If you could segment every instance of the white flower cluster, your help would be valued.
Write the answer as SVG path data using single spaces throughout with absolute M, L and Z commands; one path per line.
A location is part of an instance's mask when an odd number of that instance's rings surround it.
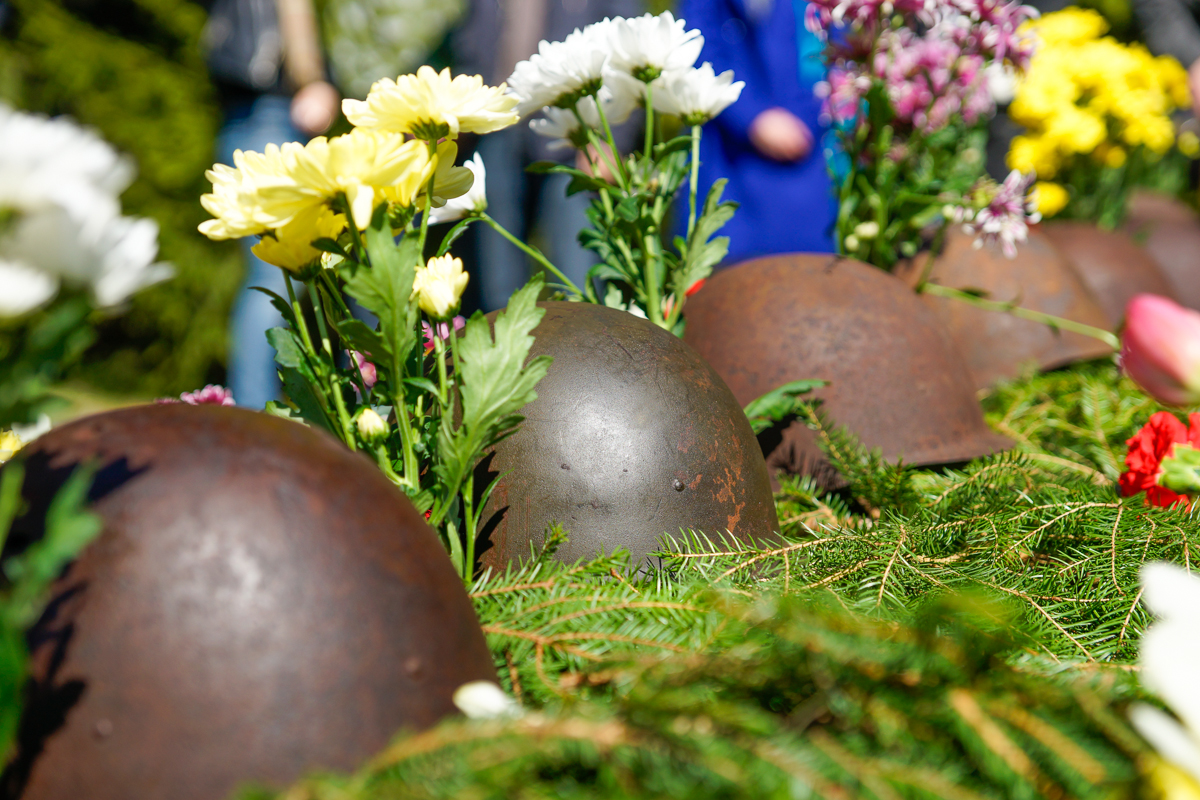
M 698 30 L 687 30 L 685 20 L 676 20 L 669 11 L 656 16 L 647 14 L 640 17 L 607 19 L 571 33 L 563 42 L 540 42 L 538 53 L 518 64 L 508 82 L 511 92 L 519 98 L 518 113 L 524 116 L 542 109 L 544 118 L 531 121 L 531 127 L 539 134 L 556 139 L 556 146 L 583 146 L 588 138 L 579 121 L 595 130 L 602 126 L 600 111 L 611 126 L 625 121 L 634 108 L 649 101 L 655 111 L 676 115 L 687 125 L 699 125 L 710 120 L 739 98 L 744 82 L 734 82 L 732 70 L 716 76 L 711 64 L 693 67 L 705 42 Z
M 133 166 L 99 137 L 66 119 L 52 119 L 20 112 L 0 104 L 0 317 L 21 315 L 53 299 L 62 285 L 89 290 L 97 307 L 114 306 L 142 287 L 171 277 L 170 266 L 156 262 L 158 227 L 152 220 L 121 217 L 118 196 L 132 180 Z
M 1141 681 L 1144 687 L 1158 695 L 1176 715 L 1177 719 L 1154 707 L 1141 703 L 1130 709 L 1130 721 L 1166 761 L 1183 770 L 1196 784 L 1200 786 L 1200 696 L 1195 675 L 1196 665 L 1200 660 L 1200 579 L 1178 565 L 1166 563 L 1150 563 L 1142 569 L 1143 602 L 1159 619 L 1144 634 L 1140 644 Z

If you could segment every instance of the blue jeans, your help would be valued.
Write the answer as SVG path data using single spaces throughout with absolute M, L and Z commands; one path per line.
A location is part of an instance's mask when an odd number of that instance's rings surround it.
M 528 242 L 529 233 L 538 232 L 546 245 L 548 259 L 582 289 L 588 271 L 597 261 L 596 255 L 578 244 L 577 233 L 588 224 L 586 213 L 592 197 L 588 192 L 566 197 L 566 188 L 570 181 L 567 175 L 546 175 L 539 181 L 525 171 L 525 136 L 533 135 L 523 125 L 482 136 L 478 146 L 487 170 L 488 213 L 510 232 Z M 525 254 L 490 228 L 478 224 L 478 247 L 480 304 L 485 312 L 505 307 L 510 296 L 527 283 L 530 273 L 529 260 Z M 540 188 L 536 198 L 526 197 L 531 186 Z M 547 275 L 549 282 L 558 282 L 552 275 Z
M 267 288 L 284 297 L 288 295 L 282 270 L 259 259 L 250 252 L 256 239 L 250 237 L 240 240 L 246 268 L 246 276 L 232 309 L 227 367 L 227 382 L 238 405 L 261 410 L 268 401 L 278 398 L 281 389 L 274 360 L 274 350 L 265 339 L 267 329 L 284 325 L 284 321 L 267 296 L 249 288 L 255 286 Z M 290 120 L 290 98 L 264 94 L 253 101 L 226 109 L 226 118 L 217 140 L 218 160 L 232 166 L 234 149 L 263 152 L 266 145 L 305 140 Z

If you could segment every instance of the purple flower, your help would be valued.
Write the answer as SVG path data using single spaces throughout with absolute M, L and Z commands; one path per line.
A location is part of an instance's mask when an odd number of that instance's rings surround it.
M 355 351 L 348 351 L 357 366 L 367 390 L 371 390 L 377 381 L 377 368 L 373 363 L 367 360 L 371 354 L 366 354 Z
M 1010 259 L 1016 256 L 1016 244 L 1026 241 L 1029 225 L 1041 220 L 1028 193 L 1036 176 L 1013 170 L 1003 183 L 991 190 L 992 194 L 986 205 L 974 213 L 973 217 L 963 226 L 966 233 L 976 235 L 976 248 L 985 244 L 999 244 L 1005 256 Z M 990 188 L 985 184 L 977 188 L 972 194 L 977 197 L 988 192 Z
M 156 400 L 156 404 L 171 404 L 182 403 L 192 405 L 210 405 L 232 406 L 236 405 L 233 398 L 231 390 L 220 385 L 210 384 L 196 391 L 182 393 L 178 399 L 170 398 L 161 398 Z
M 430 354 L 435 348 L 435 344 L 433 330 L 428 322 L 423 321 L 422 326 L 424 341 L 425 352 Z M 450 335 L 450 328 L 448 323 L 440 321 L 437 325 L 437 334 L 438 338 L 444 341 L 449 339 Z M 466 321 L 463 316 L 459 315 L 452 319 L 455 332 L 462 330 L 465 326 Z

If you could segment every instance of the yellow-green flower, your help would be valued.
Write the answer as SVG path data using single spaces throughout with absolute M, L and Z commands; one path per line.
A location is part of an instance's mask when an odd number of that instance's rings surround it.
M 435 319 L 440 320 L 449 319 L 458 307 L 469 278 L 468 274 L 463 271 L 463 262 L 458 258 L 448 255 L 430 259 L 426 267 L 417 269 L 413 286 L 413 296 L 417 298 L 421 310 Z
M 0 464 L 10 460 L 23 446 L 22 440 L 11 430 L 0 431 Z
M 262 233 L 279 223 L 278 219 L 264 211 L 259 202 L 259 191 L 265 187 L 295 185 L 288 173 L 289 154 L 293 155 L 300 145 L 285 145 L 286 150 L 269 143 L 263 153 L 237 150 L 233 156 L 235 167 L 217 163 L 206 175 L 213 186 L 213 192 L 201 196 L 201 204 L 215 219 L 204 221 L 199 227 L 200 232 L 214 240 L 234 239 Z
M 269 212 L 276 209 L 283 225 L 305 207 L 329 203 L 344 193 L 354 222 L 360 230 L 367 227 L 375 207 L 390 196 L 409 203 L 427 181 L 435 166 L 423 141 L 406 140 L 401 135 L 356 129 L 347 134 L 329 139 L 318 136 L 297 152 L 289 170 L 293 183 L 287 186 L 269 186 L 259 191 L 260 203 Z
M 449 139 L 438 144 L 436 153 L 435 168 L 433 175 L 433 193 L 432 206 L 441 207 L 449 200 L 466 194 L 473 184 L 474 178 L 473 173 L 467 168 L 454 166 L 457 155 L 457 144 Z M 384 189 L 383 194 L 392 203 L 404 206 L 414 205 L 419 208 L 424 208 L 424 197 L 428 189 L 428 177 L 425 183 L 418 187 L 415 194 L 409 192 L 410 187 L 406 184 L 402 187 L 389 187 Z
M 1053 182 L 1040 181 L 1035 184 L 1034 191 L 1036 210 L 1044 218 L 1052 217 L 1061 211 L 1066 205 L 1070 199 L 1068 191 L 1061 185 Z
M 265 235 L 252 249 L 253 253 L 263 261 L 293 272 L 298 272 L 309 266 L 322 257 L 323 253 L 312 246 L 312 242 L 322 238 L 336 239 L 346 228 L 346 219 L 342 214 L 336 214 L 323 204 L 307 208 L 298 214 L 287 224 L 273 233 Z
M 362 128 L 408 134 L 429 141 L 456 136 L 464 132 L 489 133 L 515 124 L 519 120 L 514 110 L 518 103 L 517 97 L 505 93 L 506 84 L 495 87 L 484 86 L 482 77 L 462 75 L 452 78 L 448 68 L 439 73 L 427 66 L 422 66 L 417 73 L 378 81 L 373 86 L 365 101 L 343 100 L 343 112 L 351 123 Z

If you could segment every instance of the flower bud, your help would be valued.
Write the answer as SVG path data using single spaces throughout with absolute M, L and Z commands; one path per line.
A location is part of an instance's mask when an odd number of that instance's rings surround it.
M 389 427 L 386 421 L 370 408 L 365 408 L 359 415 L 356 421 L 358 432 L 365 441 L 372 443 L 383 439 L 388 433 Z
M 473 681 L 459 687 L 453 694 L 452 701 L 469 719 L 491 719 L 520 716 L 521 709 L 514 699 L 505 694 L 498 685 L 490 681 Z
M 1177 493 L 1192 496 L 1200 495 L 1200 450 L 1187 443 L 1176 443 L 1168 456 L 1161 461 L 1161 471 L 1156 483 Z
M 1160 402 L 1178 406 L 1191 406 L 1200 403 L 1200 313 L 1187 309 L 1164 297 L 1146 294 L 1133 297 L 1127 307 L 1121 361 L 1124 371 L 1148 393 Z
M 413 285 L 413 295 L 417 298 L 421 310 L 435 319 L 442 320 L 449 318 L 458 307 L 469 278 L 463 270 L 463 264 L 460 259 L 447 255 L 430 259 L 426 267 L 417 269 Z

